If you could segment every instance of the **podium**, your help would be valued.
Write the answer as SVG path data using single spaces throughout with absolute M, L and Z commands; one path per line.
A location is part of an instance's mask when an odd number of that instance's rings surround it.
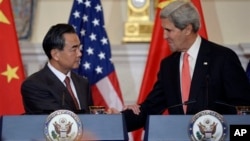
M 144 140 L 147 141 L 160 141 L 164 140 L 177 141 L 190 141 L 190 138 L 188 134 L 188 130 L 189 124 L 193 116 L 191 115 L 150 115 L 147 122 L 145 127 L 145 131 Z M 229 139 L 230 135 L 229 136 L 230 130 L 230 125 L 245 125 L 250 124 L 250 115 L 224 115 L 223 117 L 226 124 L 228 131 L 227 129 L 226 141 L 227 141 L 231 140 Z
M 44 128 L 46 120 L 48 116 L 49 115 L 22 115 L 18 116 L 3 116 L 1 121 L 1 140 L 4 141 L 46 141 L 46 139 L 44 133 Z M 108 115 L 104 115 L 106 114 L 100 115 L 84 114 L 82 115 L 78 115 L 82 123 L 83 129 L 83 136 L 85 140 L 99 140 L 103 141 L 108 140 L 115 140 L 119 141 L 120 140 L 125 141 L 123 140 L 128 140 L 128 136 L 127 131 L 124 120 L 122 114 Z M 88 138 L 87 134 L 89 134 L 90 133 L 95 137 L 93 138 Z

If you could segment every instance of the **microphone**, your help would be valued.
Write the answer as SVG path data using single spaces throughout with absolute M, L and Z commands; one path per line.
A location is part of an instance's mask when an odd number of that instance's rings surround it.
M 227 107 L 227 110 L 223 110 L 223 112 L 221 113 L 228 114 L 235 114 L 244 113 L 240 111 L 241 110 L 237 108 L 238 106 L 233 105 L 226 103 L 222 101 L 216 101 L 213 103 Z
M 215 103 L 221 105 L 233 108 L 236 108 L 236 106 L 228 104 L 224 102 L 219 101 L 215 101 Z
M 187 105 L 197 102 L 194 100 L 190 101 L 186 101 L 182 103 L 170 106 L 166 109 L 169 109 L 174 108 L 180 106 Z
M 185 102 L 174 105 L 168 107 L 163 110 L 162 111 L 161 113 L 165 111 L 166 110 L 170 109 L 181 106 L 186 105 L 192 104 L 197 102 L 195 101 L 197 100 L 191 100 L 189 101 L 185 101 Z

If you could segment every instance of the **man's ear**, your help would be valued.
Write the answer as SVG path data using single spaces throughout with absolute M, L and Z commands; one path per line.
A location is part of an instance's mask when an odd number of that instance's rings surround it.
M 60 53 L 58 49 L 52 49 L 50 53 L 51 53 L 52 59 L 57 60 L 59 60 L 59 57 Z
M 185 31 L 186 36 L 187 35 L 191 34 L 191 33 L 193 29 L 192 25 L 190 24 L 186 26 Z

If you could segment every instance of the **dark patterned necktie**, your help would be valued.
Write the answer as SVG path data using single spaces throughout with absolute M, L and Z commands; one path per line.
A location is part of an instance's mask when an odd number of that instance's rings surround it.
M 77 101 L 76 97 L 75 97 L 71 87 L 70 84 L 70 79 L 67 75 L 64 81 L 69 92 L 69 93 L 71 96 L 74 102 L 75 106 L 77 110 L 80 110 L 80 108 Z

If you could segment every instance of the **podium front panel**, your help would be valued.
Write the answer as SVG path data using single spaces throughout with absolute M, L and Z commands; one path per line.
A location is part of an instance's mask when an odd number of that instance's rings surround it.
M 191 115 L 150 115 L 148 118 L 147 125 L 146 123 L 145 129 L 144 140 L 147 141 L 175 141 L 190 141 L 190 138 L 188 133 L 189 127 L 190 122 L 193 116 Z M 229 141 L 230 125 L 250 125 L 250 115 L 223 115 L 226 125 L 227 129 L 226 141 Z
M 35 116 L 31 115 L 22 115 L 18 116 L 3 116 L 2 119 L 2 135 L 1 140 L 4 141 L 18 141 L 18 140 L 22 141 L 27 140 L 27 141 L 31 140 L 36 141 L 45 141 L 45 137 L 43 133 L 44 129 L 44 124 L 46 120 L 47 116 L 48 115 L 39 115 Z
M 91 115 L 84 115 L 80 116 L 83 126 L 83 137 L 84 135 L 86 140 L 90 140 L 92 139 L 88 139 L 86 135 L 85 137 L 85 133 L 91 133 L 99 140 L 117 140 L 115 141 L 124 140 L 128 140 L 128 136 L 127 131 L 124 120 L 122 114 L 108 115 L 93 115 L 89 114 Z
M 188 125 L 189 121 L 192 117 L 193 116 L 183 115 L 151 115 L 148 117 L 148 121 L 147 124 L 145 128 L 145 133 L 144 140 L 147 141 L 161 141 L 165 140 L 180 141 L 190 141 L 190 140 L 187 133 L 188 133 Z
M 2 135 L 1 140 L 4 141 L 45 141 L 46 139 L 44 133 L 44 129 L 46 120 L 48 116 L 49 115 L 21 115 L 19 116 L 3 116 L 2 119 Z M 83 134 L 84 140 L 118 140 L 116 141 L 123 140 L 128 140 L 128 136 L 126 127 L 124 123 L 123 117 L 121 114 L 113 115 L 97 115 L 85 114 L 83 115 L 78 115 L 82 123 L 83 129 Z M 88 136 L 91 134 L 93 136 Z

